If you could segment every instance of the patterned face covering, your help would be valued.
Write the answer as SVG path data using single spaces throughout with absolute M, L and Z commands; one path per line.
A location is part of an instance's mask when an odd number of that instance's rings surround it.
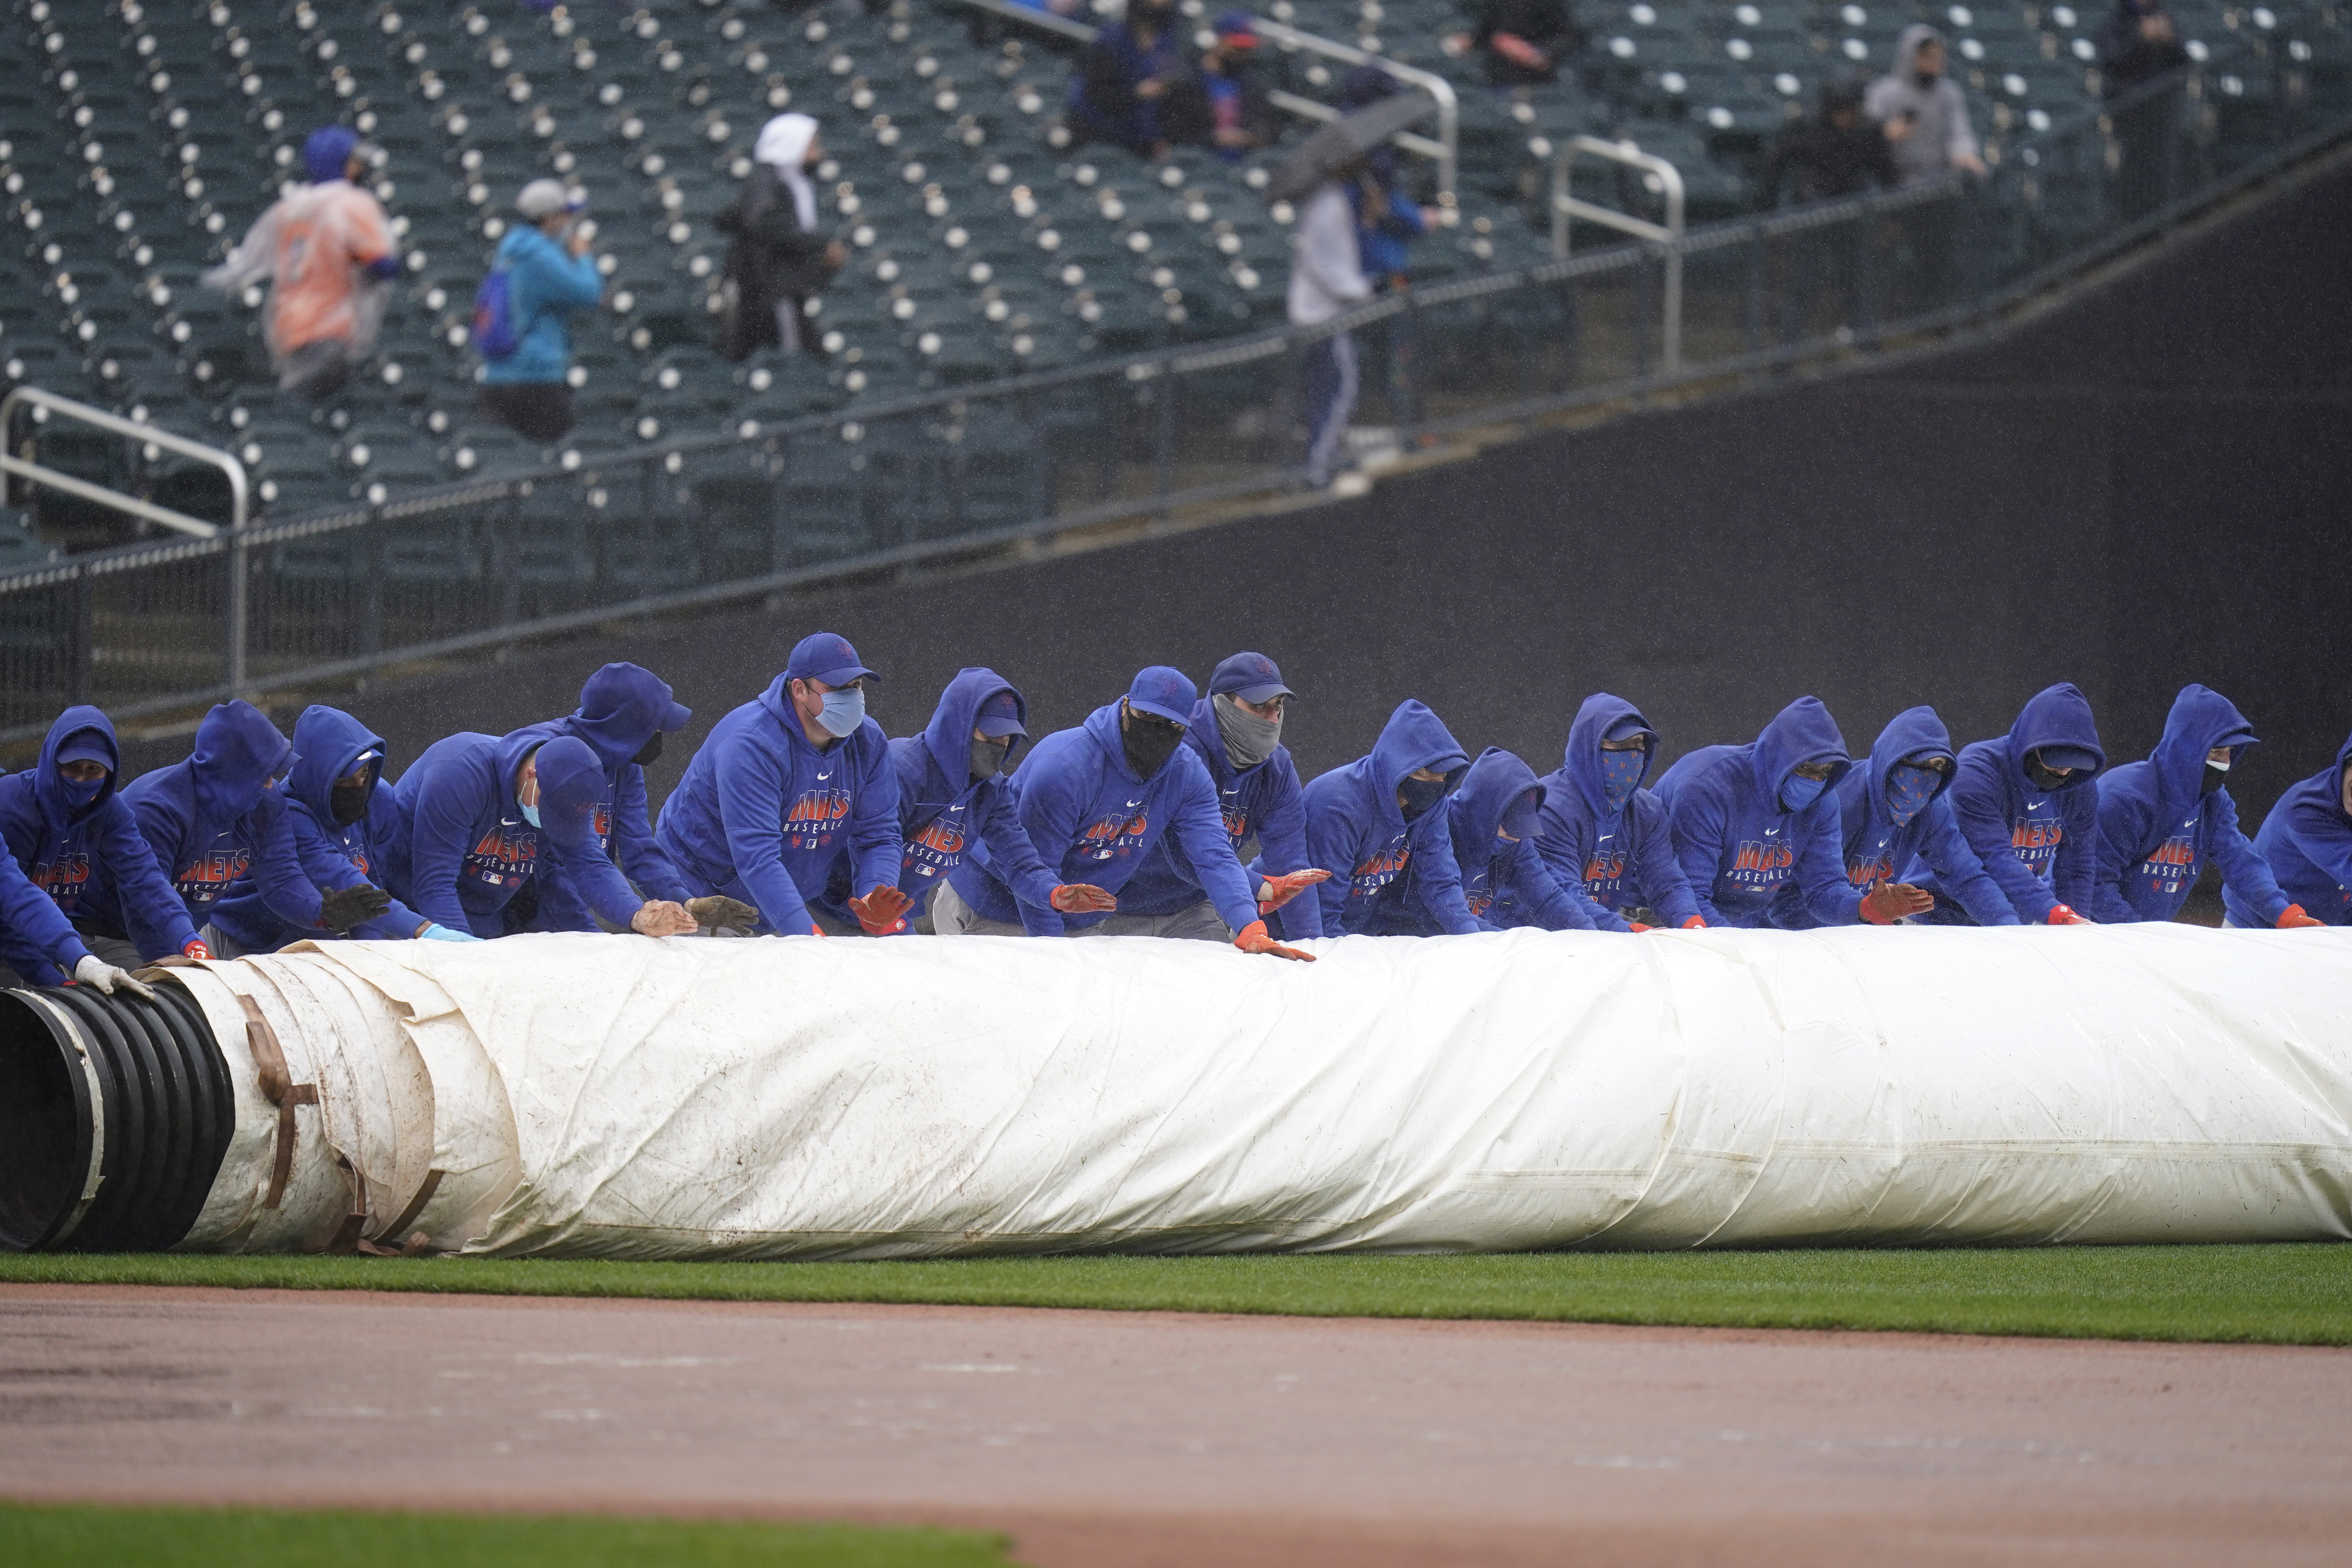
M 1607 806 L 1612 812 L 1622 809 L 1638 786 L 1649 760 L 1646 747 L 1622 751 L 1603 750 L 1601 755 L 1602 782 Z
M 1936 795 L 1941 777 L 1937 771 L 1906 763 L 1900 763 L 1889 770 L 1885 789 L 1890 819 L 1897 828 L 1907 825 Z

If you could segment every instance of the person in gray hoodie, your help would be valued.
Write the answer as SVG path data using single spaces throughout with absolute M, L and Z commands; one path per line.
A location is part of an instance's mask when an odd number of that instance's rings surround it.
M 1946 47 L 1942 36 L 1931 26 L 1915 23 L 1900 35 L 1890 72 L 1871 83 L 1865 100 L 1866 114 L 1886 127 L 1903 184 L 1908 186 L 1934 183 L 1959 172 L 1982 176 L 1984 168 L 1961 91 L 1945 74 Z

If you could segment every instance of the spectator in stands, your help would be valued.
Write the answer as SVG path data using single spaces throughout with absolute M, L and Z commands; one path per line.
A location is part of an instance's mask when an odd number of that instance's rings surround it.
M 1982 175 L 1984 170 L 1961 90 L 1945 76 L 1946 49 L 1942 36 L 1931 26 L 1915 23 L 1900 35 L 1890 73 L 1873 81 L 1864 101 L 1867 114 L 1885 129 L 1904 185 L 1929 184 L 1948 179 L 1957 173 Z
M 1587 698 L 1569 730 L 1562 767 L 1539 780 L 1546 791 L 1539 814 L 1535 847 L 1573 893 L 1580 887 L 1593 928 L 1614 931 L 1645 931 L 1658 925 L 1694 929 L 1706 925 L 1674 852 L 1668 810 L 1657 795 L 1642 786 L 1654 762 L 1659 739 L 1639 710 L 1605 691 Z
M 2189 58 L 2161 0 L 2116 0 L 2116 7 L 2098 37 L 2098 54 L 2104 95 L 2110 100 L 2133 96 L 2137 88 L 2187 66 Z M 2118 196 L 2126 219 L 2139 217 L 2163 205 L 2166 193 L 2168 144 L 2179 105 L 2179 93 L 2157 89 L 2113 112 L 2111 122 L 2119 146 Z
M 1271 144 L 1278 137 L 1279 117 L 1252 65 L 1260 42 L 1252 18 L 1243 12 L 1229 12 L 1217 18 L 1214 41 L 1201 58 L 1199 71 L 1169 93 L 1167 118 L 1171 141 L 1209 147 L 1227 162 L 1237 162 L 1254 149 Z
M 1864 87 L 1848 77 L 1827 80 L 1821 88 L 1818 111 L 1790 122 L 1774 138 L 1757 178 L 1756 204 L 1759 211 L 1852 195 L 1874 185 L 1891 188 L 1903 182 L 1893 153 L 1895 127 L 1864 115 Z
M 1371 288 L 1362 269 L 1357 224 L 1358 205 L 1349 187 L 1361 186 L 1360 208 L 1375 221 L 1386 214 L 1386 195 L 1370 180 L 1366 161 L 1358 157 L 1338 170 L 1305 197 L 1297 209 L 1287 301 L 1288 321 L 1295 326 L 1316 327 L 1371 299 Z M 1306 348 L 1306 405 L 1308 482 L 1318 489 L 1330 483 L 1335 465 L 1341 461 L 1346 431 L 1359 391 L 1357 349 L 1348 331 L 1332 331 Z
M 1486 50 L 1486 78 L 1492 86 L 1509 87 L 1544 83 L 1555 79 L 1560 61 L 1581 47 L 1586 35 L 1577 23 L 1568 0 L 1479 0 L 1473 32 L 1454 36 L 1448 41 L 1457 54 L 1475 47 Z
M 809 173 L 824 159 L 817 121 L 797 112 L 775 116 L 762 128 L 754 149 L 755 168 L 733 200 L 713 218 L 713 227 L 731 237 L 723 274 L 719 353 L 738 363 L 762 346 L 791 353 L 822 348 L 804 342 L 802 327 L 807 298 L 820 292 L 846 259 L 845 248 L 820 227 L 816 194 Z
M 539 179 L 523 186 L 515 206 L 524 222 L 510 228 L 499 246 L 493 267 L 506 274 L 506 307 L 516 348 L 505 356 L 486 359 L 477 412 L 485 419 L 510 427 L 530 441 L 545 444 L 560 440 L 576 423 L 572 395 L 567 378 L 572 356 L 567 318 L 574 311 L 597 306 L 603 292 L 603 277 L 587 253 L 591 240 L 577 220 L 584 203 L 555 179 Z
M 2060 682 L 2030 699 L 2007 734 L 1962 748 L 1948 796 L 1955 819 L 1985 871 L 2004 894 L 2021 921 L 2029 925 L 2095 923 L 2076 910 L 2093 907 L 2098 839 L 2097 792 L 2086 787 L 2105 765 L 2090 704 L 2074 685 Z M 1915 858 L 1904 878 L 1936 896 L 1936 907 L 1925 918 L 1935 923 L 1974 923 L 1974 917 L 1925 857 Z
M 302 153 L 310 184 L 284 196 L 264 213 L 225 262 L 204 275 L 206 285 L 231 293 L 267 277 L 271 284 L 265 317 L 265 334 L 281 389 L 313 403 L 324 402 L 340 391 L 373 346 L 400 268 L 385 214 L 373 193 L 358 184 L 380 152 L 343 126 L 327 126 L 311 132 Z
M 1134 0 L 1121 20 L 1103 26 L 1081 56 L 1068 90 L 1069 124 L 1080 140 L 1096 139 L 1115 142 L 1145 158 L 1163 157 L 1171 142 L 1167 113 L 1169 94 L 1184 87 L 1192 74 L 1179 36 L 1181 21 L 1173 0 Z
M 2336 927 L 2352 923 L 2352 739 L 2347 739 L 2332 763 L 2287 790 L 2269 811 L 2253 842 L 2284 892 L 2310 917 Z M 2250 905 L 2232 886 L 2225 883 L 2223 893 L 2227 925 L 2252 928 L 2263 924 L 2263 911 Z

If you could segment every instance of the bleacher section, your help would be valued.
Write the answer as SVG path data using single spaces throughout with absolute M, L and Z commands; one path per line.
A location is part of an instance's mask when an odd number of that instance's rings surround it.
M 5 374 L 236 449 L 254 471 L 261 508 L 280 518 L 551 461 L 552 455 L 477 422 L 467 321 L 472 297 L 522 183 L 550 174 L 587 188 L 611 310 L 576 329 L 582 424 L 566 446 L 588 454 L 767 427 L 800 415 L 1279 322 L 1289 215 L 1258 196 L 1272 153 L 1233 164 L 1192 149 L 1150 166 L 1112 147 L 1073 148 L 1059 123 L 1070 46 L 943 0 L 786 8 L 728 0 L 645 5 L 271 5 L 262 0 L 10 0 L 0 33 L 0 363 Z M 1423 277 L 1527 263 L 1549 252 L 1544 186 L 1556 142 L 1581 131 L 1631 138 L 1685 170 L 1694 221 L 1738 211 L 1763 141 L 1833 70 L 1881 70 L 1902 26 L 1924 16 L 1946 29 L 1990 155 L 2093 102 L 2093 6 L 1638 0 L 1582 7 L 1589 45 L 1557 85 L 1498 92 L 1443 41 L 1467 25 L 1454 0 L 1275 0 L 1266 15 L 1449 76 L 1462 95 L 1460 205 L 1415 254 Z M 197 280 L 299 170 L 301 138 L 330 120 L 350 123 L 387 151 L 377 182 L 407 266 L 367 381 L 317 413 L 276 396 L 257 331 L 258 290 L 226 300 Z M 723 244 L 709 224 L 745 173 L 760 123 L 789 106 L 823 121 L 826 212 L 853 253 L 810 325 L 830 355 L 725 364 L 708 346 Z M 583 572 L 581 522 L 551 505 L 535 532 L 501 530 L 495 561 L 420 531 L 411 567 L 445 575 L 455 562 L 520 592 Z M 2347 37 L 2333 5 L 2294 15 L 2185 0 L 2174 6 L 2195 54 L 2250 37 L 2277 42 L 2306 70 L 2342 70 Z M 105 440 L 49 436 L 43 460 L 217 516 L 216 480 Z M 1022 507 L 1030 470 L 1010 457 L 993 500 L 983 477 L 1034 433 L 974 424 L 943 505 Z M 121 539 L 122 525 L 88 509 L 44 501 L 45 530 L 71 544 Z M 1337 68 L 1266 51 L 1295 91 L 1329 98 Z M 658 573 L 659 549 L 604 541 L 598 571 Z M 810 463 L 786 481 L 820 512 L 827 477 Z M 2271 79 L 2249 74 L 2237 91 L 2258 100 Z M 322 546 L 321 574 L 350 569 Z

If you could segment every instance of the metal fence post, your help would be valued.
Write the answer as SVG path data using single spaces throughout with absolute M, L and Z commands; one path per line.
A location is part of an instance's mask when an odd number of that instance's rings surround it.
M 247 546 L 242 526 L 231 531 L 226 552 L 227 580 L 225 664 L 226 687 L 232 699 L 242 694 L 247 686 L 247 645 L 249 613 L 247 571 Z

